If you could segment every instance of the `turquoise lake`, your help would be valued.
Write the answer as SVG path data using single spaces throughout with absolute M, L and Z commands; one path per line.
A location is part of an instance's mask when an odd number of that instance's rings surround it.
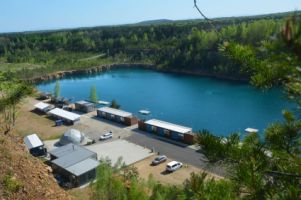
M 121 109 L 132 113 L 141 118 L 155 118 L 186 126 L 191 127 L 195 130 L 208 129 L 216 135 L 227 135 L 232 132 L 237 131 L 242 131 L 249 126 L 263 131 L 266 126 L 272 122 L 281 121 L 282 119 L 281 111 L 285 108 L 292 109 L 294 105 L 286 100 L 285 96 L 281 90 L 277 88 L 264 92 L 254 88 L 247 84 L 194 76 L 163 73 L 148 70 L 132 69 L 117 69 L 90 76 L 75 76 L 59 80 L 61 88 L 61 96 L 69 98 L 73 98 L 74 101 L 88 99 L 91 86 L 95 85 L 97 88 L 98 96 L 101 100 L 110 101 L 114 99 L 121 105 Z M 40 91 L 49 92 L 54 92 L 55 81 L 39 83 L 37 87 Z M 139 116 L 138 111 L 142 109 L 148 109 L 153 113 L 149 116 Z

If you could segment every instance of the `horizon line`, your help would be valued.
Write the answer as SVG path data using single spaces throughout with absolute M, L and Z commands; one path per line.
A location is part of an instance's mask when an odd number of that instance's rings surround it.
M 14 31 L 0 32 L 0 35 L 7 34 L 24 34 L 28 33 L 45 32 L 53 32 L 64 31 L 82 29 L 87 29 L 107 27 L 117 27 L 133 25 L 139 25 L 140 23 L 156 21 L 163 20 L 167 20 L 171 22 L 185 21 L 194 20 L 201 20 L 206 21 L 206 19 L 202 18 L 197 18 L 177 19 L 168 19 L 162 18 L 160 19 L 152 19 L 135 22 L 123 23 L 119 24 L 99 25 L 84 26 L 72 27 L 63 27 L 44 29 L 26 30 L 18 31 Z M 251 17 L 256 17 L 273 15 L 278 14 L 294 13 L 301 12 L 301 10 L 295 10 L 293 11 L 278 12 L 272 13 L 254 14 L 256 15 L 249 14 L 251 15 L 224 16 L 209 18 L 215 20 L 213 19 L 232 18 Z M 141 24 L 141 26 L 148 26 L 153 24 L 151 24 L 145 25 Z

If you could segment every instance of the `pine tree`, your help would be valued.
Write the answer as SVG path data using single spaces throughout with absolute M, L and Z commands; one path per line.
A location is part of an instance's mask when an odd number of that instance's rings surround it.
M 119 109 L 120 107 L 120 106 L 117 102 L 116 100 L 112 100 L 110 108 L 111 107 L 112 108 Z
M 59 81 L 56 81 L 55 87 L 54 90 L 54 95 L 55 97 L 59 97 L 60 95 L 60 85 Z
M 89 96 L 90 100 L 91 101 L 95 103 L 96 103 L 98 102 L 98 98 L 97 93 L 96 86 L 92 86 L 90 90 L 90 98 Z

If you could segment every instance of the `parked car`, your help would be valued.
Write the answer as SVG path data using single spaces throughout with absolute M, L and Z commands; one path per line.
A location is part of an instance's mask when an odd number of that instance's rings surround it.
M 151 164 L 153 165 L 157 165 L 162 163 L 166 161 L 167 159 L 168 158 L 164 155 L 159 155 L 161 156 L 158 156 L 153 160 Z
M 166 167 L 166 171 L 169 172 L 173 172 L 181 168 L 183 165 L 181 162 L 175 161 L 171 161 L 173 162 L 169 162 Z
M 100 136 L 100 140 L 106 140 L 112 138 L 113 136 L 112 132 L 111 131 L 107 133 Z

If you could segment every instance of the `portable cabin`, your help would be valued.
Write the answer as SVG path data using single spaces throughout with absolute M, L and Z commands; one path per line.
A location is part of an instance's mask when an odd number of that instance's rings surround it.
M 97 116 L 100 117 L 123 124 L 127 126 L 130 126 L 138 123 L 138 121 L 136 117 L 134 117 L 132 113 L 127 112 L 120 110 L 108 107 L 104 107 L 97 110 Z
M 79 101 L 75 103 L 75 110 L 86 113 L 92 112 L 92 111 L 96 110 L 96 105 L 94 103 L 86 101 Z
M 34 105 L 35 109 L 39 111 L 39 112 L 46 113 L 51 110 L 55 108 L 55 106 L 42 102 L 40 102 Z
M 191 128 L 178 125 L 163 121 L 155 119 L 150 119 L 152 120 L 144 121 L 139 121 L 138 125 L 139 129 L 147 132 L 151 133 L 174 140 L 184 142 L 189 144 L 193 143 L 194 137 L 194 135 Z
M 38 156 L 45 156 L 47 152 L 46 148 L 45 148 L 43 143 L 40 139 L 36 134 L 31 134 L 33 135 L 29 135 L 25 137 L 24 138 L 24 142 L 27 148 L 32 155 L 37 157 Z
M 67 111 L 66 111 L 62 109 L 56 108 L 48 112 L 49 115 L 55 117 L 56 119 L 60 119 L 63 120 L 63 121 L 71 124 L 75 124 L 75 123 L 80 121 L 80 115 Z
M 52 96 L 53 95 L 49 92 L 43 92 L 41 93 L 40 94 L 39 99 L 42 100 L 46 100 L 51 98 Z
M 51 100 L 54 104 L 59 105 L 61 107 L 63 107 L 65 105 L 69 105 L 71 103 L 71 99 L 70 99 L 63 97 L 52 97 Z
M 99 165 L 99 161 L 97 159 L 97 154 L 83 147 L 73 144 L 69 144 L 64 146 L 57 148 L 49 152 L 51 160 L 51 165 L 54 173 L 59 175 L 67 182 L 71 183 L 73 187 L 77 187 L 85 184 L 92 181 L 96 178 L 96 169 Z

